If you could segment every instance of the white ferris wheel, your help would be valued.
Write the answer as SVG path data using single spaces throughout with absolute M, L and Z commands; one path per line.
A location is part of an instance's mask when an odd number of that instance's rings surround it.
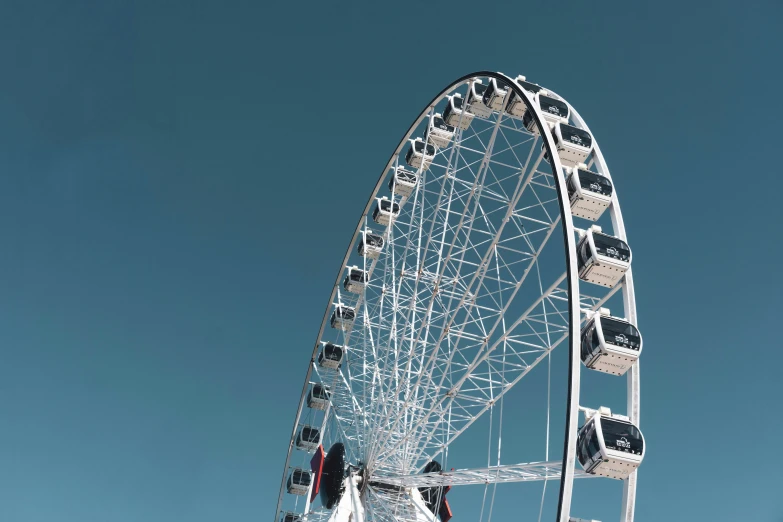
M 621 521 L 633 522 L 638 467 L 646 449 L 639 427 L 640 401 L 639 364 L 642 342 L 637 325 L 630 250 L 612 177 L 597 142 L 582 118 L 563 97 L 524 78 L 483 71 L 459 78 L 437 95 L 414 121 L 388 161 L 363 211 L 340 268 L 312 351 L 288 449 L 274 522 L 447 522 L 452 515 L 447 492 L 457 486 L 495 487 L 502 482 L 558 482 L 556 522 L 591 519 L 590 512 L 571 513 L 574 478 L 622 481 Z M 504 399 L 523 379 L 552 364 L 551 351 L 562 345 L 567 385 L 562 453 L 548 443 L 539 458 L 518 464 L 501 461 L 501 429 L 489 432 L 489 446 L 497 449 L 497 460 L 486 467 L 449 469 L 450 447 L 479 426 L 482 415 L 503 419 Z M 626 411 L 617 412 L 598 404 L 580 404 L 582 370 L 602 379 L 625 379 Z M 549 438 L 550 389 L 524 398 L 545 404 Z

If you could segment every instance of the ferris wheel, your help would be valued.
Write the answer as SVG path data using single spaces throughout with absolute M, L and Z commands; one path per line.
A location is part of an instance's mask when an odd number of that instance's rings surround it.
M 592 519 L 588 504 L 572 515 L 574 479 L 619 480 L 621 521 L 633 521 L 638 467 L 646 450 L 640 427 L 639 361 L 643 343 L 637 325 L 630 250 L 612 177 L 595 138 L 581 117 L 563 97 L 522 77 L 484 71 L 461 77 L 438 94 L 418 116 L 392 154 L 365 205 L 335 281 L 308 366 L 290 440 L 274 522 L 425 522 L 452 518 L 449 490 L 460 485 L 485 488 L 481 517 L 497 498 L 485 489 L 509 482 L 538 483 L 558 482 L 559 492 L 550 489 L 559 522 Z M 503 461 L 501 450 L 503 413 L 520 382 L 552 369 L 552 353 L 560 345 L 565 378 L 563 451 L 550 445 L 551 378 L 546 379 L 547 392 L 524 395 L 524 401 L 539 401 L 546 410 L 546 445 L 537 457 L 523 463 Z M 624 380 L 625 411 L 580 402 L 583 372 L 591 372 L 591 379 Z M 459 440 L 489 425 L 489 448 L 497 448 L 497 458 L 485 466 L 453 469 Z M 520 430 L 541 428 L 527 422 Z

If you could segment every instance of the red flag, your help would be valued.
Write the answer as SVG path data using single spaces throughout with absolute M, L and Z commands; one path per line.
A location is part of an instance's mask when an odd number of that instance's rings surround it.
M 442 522 L 447 522 L 451 519 L 453 515 L 449 505 L 447 499 L 444 498 L 439 508 L 439 515 Z
M 313 484 L 310 501 L 312 503 L 319 492 L 325 457 L 325 453 L 322 445 L 319 445 L 313 457 L 310 462 L 311 466 L 311 470 L 313 473 Z

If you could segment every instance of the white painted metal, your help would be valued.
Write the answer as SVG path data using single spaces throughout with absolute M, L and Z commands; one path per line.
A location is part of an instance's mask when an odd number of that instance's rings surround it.
M 572 214 L 579 217 L 592 221 L 598 220 L 611 203 L 611 195 L 602 193 L 603 187 L 598 183 L 594 182 L 585 186 L 580 181 L 580 170 L 586 171 L 586 166 L 581 164 L 571 168 L 566 168 L 568 187 L 569 191 Z M 596 175 L 598 174 L 587 171 L 588 175 Z M 582 177 L 586 174 L 583 172 Z
M 586 472 L 616 479 L 625 479 L 638 468 L 644 458 L 644 451 L 634 453 L 629 442 L 624 438 L 618 441 L 618 446 L 623 440 L 626 449 L 622 450 L 610 448 L 605 443 L 605 423 L 615 419 L 623 425 L 630 425 L 629 421 L 618 416 L 605 415 L 602 411 L 596 411 L 580 430 L 580 434 L 588 438 L 593 437 L 598 443 L 595 453 L 586 463 Z M 639 430 L 643 447 L 644 437 Z
M 640 361 L 637 361 L 627 374 L 627 410 L 630 421 L 640 429 Z M 622 288 L 623 293 L 624 313 L 626 320 L 639 327 L 639 323 L 636 311 L 636 307 L 632 268 L 630 268 L 625 272 Z M 624 483 L 622 506 L 621 522 L 633 522 L 636 498 L 637 470 Z M 616 236 L 627 242 L 627 237 L 616 189 L 612 195 L 612 203 L 610 210 L 613 229 Z M 593 160 L 598 172 L 612 180 L 609 169 L 598 144 L 594 138 L 593 143 Z M 569 104 L 572 118 L 576 126 L 590 132 L 589 128 L 574 107 Z
M 453 138 L 454 134 L 454 127 L 447 124 L 443 120 L 440 113 L 435 113 L 430 118 L 430 119 L 427 131 L 428 142 L 439 148 L 447 147 Z
M 539 110 L 544 119 L 551 128 L 560 123 L 567 124 L 569 120 L 567 106 L 560 100 L 549 97 L 546 91 L 539 91 L 533 97 L 533 102 Z M 516 104 L 511 111 L 515 116 L 524 117 L 523 122 L 528 130 L 534 134 L 538 133 L 536 121 L 531 116 L 526 114 L 527 110 L 525 104 Z
M 533 97 L 538 86 L 495 73 L 484 72 L 462 78 L 440 93 L 417 118 L 393 154 L 366 205 L 342 264 L 367 272 L 369 280 L 362 289 L 344 286 L 342 273 L 338 276 L 318 336 L 318 344 L 328 342 L 351 347 L 339 368 L 309 364 L 307 380 L 328 386 L 331 396 L 322 411 L 305 408 L 306 386 L 296 416 L 295 431 L 303 415 L 309 425 L 320 426 L 325 448 L 337 441 L 345 443 L 349 462 L 364 469 L 347 475 L 346 492 L 335 510 L 326 512 L 305 502 L 304 507 L 280 493 L 275 517 L 283 510 L 303 514 L 303 521 L 424 521 L 434 519 L 415 488 L 425 484 L 484 484 L 559 479 L 558 522 L 569 522 L 573 478 L 589 476 L 574 468 L 580 381 L 579 333 L 583 310 L 593 312 L 621 291 L 628 320 L 634 288 L 627 289 L 630 272 L 613 288 L 592 287 L 581 294 L 577 272 L 576 237 L 563 165 L 573 163 L 573 151 L 557 149 L 556 139 Z M 565 441 L 562 462 L 502 465 L 499 444 L 497 466 L 432 475 L 419 473 L 431 459 L 447 460 L 449 446 L 488 411 L 502 411 L 503 397 L 564 341 L 568 339 L 570 368 Z M 439 109 L 455 129 L 451 138 L 432 141 L 438 148 L 431 154 L 424 148 L 405 157 L 405 147 L 423 134 Z M 386 198 L 400 205 L 400 212 L 373 232 L 383 237 L 383 248 L 363 244 L 375 198 Z M 510 97 L 532 109 L 538 124 L 532 133 L 506 111 Z M 471 91 L 482 81 L 497 86 L 497 79 L 506 83 L 513 94 L 490 97 L 490 110 Z M 551 248 L 566 250 L 565 273 L 542 270 L 537 261 Z M 306 467 L 311 455 L 298 451 L 292 441 L 284 465 Z M 597 171 L 609 177 L 596 143 L 583 158 Z M 625 238 L 615 192 L 610 205 L 615 236 Z M 416 171 L 413 183 L 393 178 L 406 160 Z M 353 309 L 355 316 L 349 321 L 334 313 L 334 329 L 324 328 L 337 308 Z M 633 494 L 624 506 L 625 522 L 633 519 Z M 589 131 L 571 106 L 571 125 Z M 402 489 L 374 488 L 372 480 L 398 484 Z M 629 389 L 637 394 L 628 404 L 638 404 L 638 378 Z M 635 472 L 626 483 L 626 491 L 635 492 Z M 551 162 L 543 161 L 545 151 L 553 152 Z M 548 241 L 562 232 L 563 243 Z
M 344 479 L 344 484 L 345 492 L 336 506 L 331 511 L 331 515 L 327 522 L 364 522 L 365 518 L 365 513 L 364 504 L 361 500 L 361 494 L 358 487 L 361 479 L 353 474 L 351 474 Z
M 642 352 L 641 337 L 639 332 L 640 342 L 636 349 L 630 344 L 624 333 L 609 338 L 604 330 L 601 316 L 605 316 L 616 324 L 621 324 L 631 328 L 632 325 L 623 319 L 612 317 L 602 309 L 591 317 L 588 315 L 589 320 L 581 331 L 582 341 L 582 362 L 591 369 L 615 375 L 624 375 L 638 359 Z M 585 334 L 593 331 L 599 342 L 594 351 L 589 338 L 585 338 Z M 593 352 L 586 350 L 586 343 Z
M 355 318 L 356 311 L 355 308 L 339 304 L 335 308 L 331 320 L 331 327 L 344 331 L 348 331 L 352 328 Z
M 597 250 L 595 235 L 603 238 L 601 228 L 595 225 L 580 233 L 580 241 L 577 247 L 577 253 L 581 260 L 581 267 L 579 273 L 580 278 L 588 282 L 612 288 L 619 283 L 631 264 L 631 255 L 625 256 L 619 255 L 617 247 L 612 249 L 610 256 Z
M 503 81 L 499 78 L 491 78 L 489 81 L 486 92 L 484 94 L 484 104 L 488 107 L 496 111 L 500 111 L 505 104 L 505 98 L 509 90 L 498 82 Z
M 329 404 L 329 391 L 328 387 L 318 384 L 313 384 L 310 389 L 307 400 L 307 404 L 309 408 L 319 410 L 325 411 Z
M 382 237 L 374 233 L 369 229 L 367 229 L 361 232 L 361 239 L 359 249 L 359 254 L 374 260 L 378 258 L 383 248 L 383 241 Z M 378 242 L 378 238 L 380 238 L 380 245 Z
M 467 109 L 469 113 L 484 119 L 489 118 L 492 114 L 492 109 L 486 106 L 483 101 L 483 94 L 486 88 L 486 86 L 479 79 L 473 82 L 468 90 L 467 103 Z
M 463 469 L 444 472 L 409 475 L 384 476 L 376 477 L 379 482 L 408 488 L 414 487 L 452 486 L 473 485 L 495 483 L 528 482 L 532 481 L 557 480 L 561 479 L 561 461 L 556 461 L 548 462 L 530 463 L 496 466 L 477 469 Z M 575 478 L 588 478 L 591 476 L 578 469 L 575 473 Z
M 579 136 L 572 134 L 568 135 L 568 126 L 558 122 L 553 129 L 556 140 L 556 147 L 561 163 L 566 166 L 572 167 L 580 163 L 585 163 L 593 148 L 593 140 L 587 141 Z
M 343 284 L 343 288 L 347 291 L 352 293 L 359 294 L 364 290 L 367 281 L 366 272 L 362 269 L 354 265 L 355 266 L 348 267 L 346 271 L 346 277 Z
M 447 124 L 460 128 L 462 130 L 466 130 L 469 128 L 474 116 L 472 112 L 464 110 L 465 106 L 464 100 L 459 93 L 455 93 L 453 96 L 449 97 L 447 106 L 443 113 L 443 117 Z M 478 108 L 478 104 L 473 104 Z
M 296 443 L 297 448 L 301 449 L 309 453 L 316 450 L 320 441 L 320 433 L 317 433 L 317 428 L 314 428 L 308 425 L 303 425 L 297 436 Z M 312 435 L 316 433 L 316 437 Z
M 388 226 L 393 219 L 399 214 L 399 208 L 398 204 L 393 202 L 386 197 L 376 199 L 376 206 L 373 213 L 373 221 L 381 225 Z
M 309 471 L 300 468 L 296 468 L 291 471 L 289 476 L 287 488 L 288 493 L 301 496 L 308 493 L 312 481 L 312 477 Z
M 417 178 L 416 174 L 402 167 L 395 167 L 393 170 L 394 173 L 389 183 L 389 190 L 395 194 L 405 198 L 410 197 L 417 184 Z
M 334 343 L 325 343 L 318 356 L 318 363 L 322 368 L 326 368 L 334 370 L 338 369 L 345 355 L 345 347 L 333 344 Z

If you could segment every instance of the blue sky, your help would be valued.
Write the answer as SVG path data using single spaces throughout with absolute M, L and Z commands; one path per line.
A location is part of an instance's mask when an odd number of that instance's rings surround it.
M 454 78 L 475 70 L 497 70 L 551 86 L 578 108 L 597 137 L 615 178 L 633 251 L 640 326 L 645 337 L 642 426 L 651 451 L 641 470 L 636 520 L 783 520 L 783 474 L 775 460 L 780 436 L 782 343 L 776 327 L 782 312 L 779 145 L 783 8 L 779 1 L 695 3 L 521 2 L 484 5 L 459 1 L 376 4 L 356 2 L 70 2 L 6 2 L 0 9 L 0 357 L 0 520 L 9 522 L 252 521 L 272 517 L 285 449 L 314 336 L 343 252 L 367 196 L 400 136 L 429 99 Z M 453 500 L 465 521 L 475 509 L 468 493 Z M 316 204 L 329 206 L 329 219 L 312 219 L 306 210 Z

